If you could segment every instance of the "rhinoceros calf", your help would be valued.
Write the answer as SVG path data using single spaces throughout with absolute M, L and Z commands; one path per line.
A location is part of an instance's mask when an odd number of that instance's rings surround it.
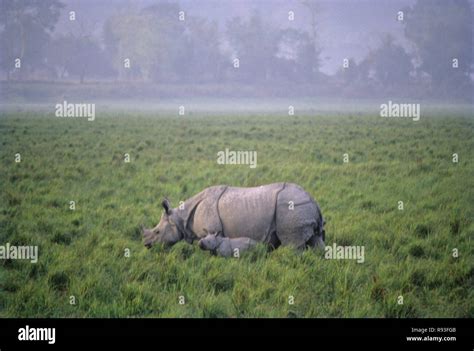
M 210 234 L 205 237 L 199 240 L 198 244 L 201 249 L 209 251 L 214 254 L 225 257 L 229 257 L 239 255 L 257 244 L 257 241 L 251 239 L 246 237 L 232 238 L 228 238 L 224 237 L 220 234 L 218 235 L 214 234 Z
M 207 188 L 184 202 L 177 208 L 172 208 L 169 201 L 165 199 L 162 203 L 164 210 L 159 223 L 153 229 L 143 229 L 144 242 L 145 246 L 150 247 L 156 242 L 171 246 L 182 239 L 190 243 L 205 237 L 209 233 L 218 234 L 230 238 L 237 238 L 243 233 L 249 238 L 255 241 L 265 243 L 275 248 L 281 245 L 289 245 L 301 249 L 307 247 L 324 246 L 325 235 L 323 218 L 319 206 L 311 196 L 298 185 L 290 183 L 276 183 L 258 187 L 244 188 L 221 185 Z

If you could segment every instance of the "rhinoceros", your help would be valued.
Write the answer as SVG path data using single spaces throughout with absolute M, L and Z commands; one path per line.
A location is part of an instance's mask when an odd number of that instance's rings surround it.
M 210 234 L 203 238 L 199 240 L 198 244 L 201 249 L 209 251 L 214 254 L 225 257 L 229 257 L 236 254 L 236 252 L 239 254 L 257 245 L 256 241 L 246 237 L 233 238 L 229 238 L 223 237 L 221 233 L 217 234 Z
M 170 246 L 182 240 L 191 243 L 210 234 L 217 234 L 230 238 L 235 238 L 244 236 L 256 241 L 267 244 L 273 248 L 277 248 L 281 245 L 294 247 L 298 249 L 309 247 L 324 247 L 325 236 L 324 221 L 319 205 L 304 189 L 294 183 L 274 183 L 267 185 L 247 188 L 222 185 L 209 187 L 187 200 L 176 208 L 172 208 L 169 200 L 165 199 L 162 203 L 164 210 L 159 223 L 152 229 L 143 228 L 144 244 L 148 248 L 157 242 Z

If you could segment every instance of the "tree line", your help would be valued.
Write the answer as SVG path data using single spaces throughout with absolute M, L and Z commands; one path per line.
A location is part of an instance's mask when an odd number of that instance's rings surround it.
M 318 8 L 310 1 L 301 2 L 310 14 L 311 23 L 305 29 L 283 28 L 277 27 L 256 11 L 246 18 L 236 17 L 230 20 L 221 28 L 218 23 L 206 18 L 185 14 L 176 3 L 160 3 L 141 9 L 114 12 L 106 19 L 98 34 L 91 27 L 83 23 L 75 26 L 76 30 L 65 33 L 54 30 L 60 16 L 72 16 L 64 11 L 64 5 L 58 0 L 0 0 L 0 67 L 6 80 L 30 80 L 39 79 L 55 81 L 72 80 L 83 83 L 87 80 L 135 81 L 162 84 L 215 84 L 232 83 L 271 86 L 277 84 L 289 86 L 303 86 L 321 90 L 341 90 L 355 95 L 359 92 L 378 92 L 395 93 L 403 89 L 421 90 L 435 94 L 451 95 L 464 94 L 472 89 L 473 55 L 472 27 L 473 23 L 472 9 L 469 1 L 418 0 L 414 5 L 403 10 L 404 34 L 414 49 L 409 53 L 391 34 L 381 34 L 380 46 L 369 51 L 364 59 L 357 62 L 352 58 L 345 59 L 337 73 L 329 76 L 320 71 L 322 50 L 318 36 Z

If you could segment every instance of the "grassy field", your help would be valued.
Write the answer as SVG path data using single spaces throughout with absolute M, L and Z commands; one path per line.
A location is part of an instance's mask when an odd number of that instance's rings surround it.
M 97 114 L 96 120 L 56 118 L 51 113 L 9 112 L 0 117 L 0 245 L 39 245 L 39 263 L 16 260 L 0 260 L 0 317 L 357 317 L 474 317 L 474 137 L 474 118 L 466 115 L 423 116 L 418 123 L 408 119 L 383 119 L 374 114 L 318 116 L 307 114 L 288 117 L 274 114 L 250 115 L 160 115 L 146 112 Z M 170 249 L 157 247 L 147 250 L 141 242 L 140 223 L 149 227 L 159 222 L 161 198 L 168 196 L 174 206 L 208 186 L 214 185 L 253 186 L 282 181 L 295 182 L 310 192 L 319 203 L 327 221 L 326 245 L 365 245 L 365 262 L 324 259 L 324 252 L 306 251 L 300 254 L 284 247 L 268 254 L 263 247 L 244 253 L 240 259 L 219 258 L 183 242 Z M 255 170 L 243 165 L 217 165 L 217 152 L 224 149 L 258 151 L 258 165 Z M 452 153 L 459 154 L 459 163 L 452 163 Z M 76 201 L 76 210 L 69 210 L 70 200 Z M 124 163 L 124 153 L 130 154 L 131 163 Z M 15 153 L 21 153 L 21 163 L 15 163 Z M 404 211 L 398 210 L 398 201 L 404 201 Z M 345 152 L 349 155 L 349 163 L 342 163 Z M 459 257 L 453 257 L 453 248 L 459 249 Z M 185 304 L 179 304 L 179 296 L 184 296 Z M 403 296 L 403 304 L 396 303 L 399 296 Z M 290 295 L 294 297 L 294 304 L 288 304 Z

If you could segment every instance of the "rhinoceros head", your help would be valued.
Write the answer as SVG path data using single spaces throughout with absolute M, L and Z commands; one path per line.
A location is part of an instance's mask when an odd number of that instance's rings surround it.
M 180 219 L 177 214 L 175 210 L 171 208 L 169 201 L 166 198 L 162 203 L 164 211 L 161 217 L 160 221 L 154 228 L 150 229 L 143 228 L 144 245 L 149 248 L 156 242 L 161 243 L 167 246 L 171 246 L 180 241 L 183 237 L 178 228 L 178 224 Z
M 222 238 L 217 234 L 209 234 L 203 238 L 199 240 L 198 244 L 201 249 L 205 250 L 209 250 L 211 251 L 216 250 L 219 245 L 222 241 Z

